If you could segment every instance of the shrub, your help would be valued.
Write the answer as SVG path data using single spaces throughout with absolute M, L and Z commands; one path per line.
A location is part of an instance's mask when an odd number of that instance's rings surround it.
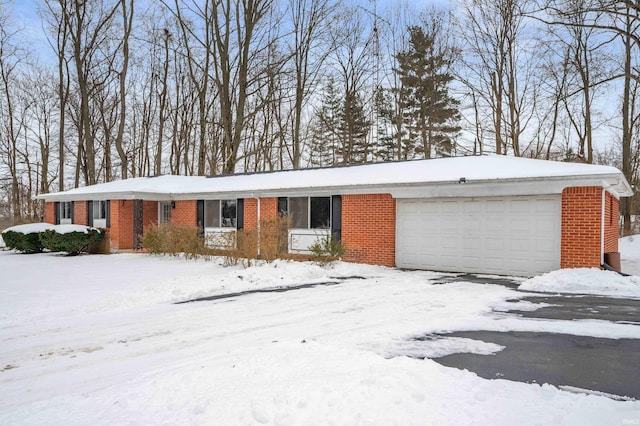
M 170 223 L 165 223 L 153 227 L 145 232 L 143 239 L 143 247 L 151 253 L 156 254 L 169 254 L 175 256 L 182 253 L 188 258 L 195 258 L 209 253 L 204 244 L 204 239 L 200 234 L 199 227 L 191 226 L 178 225 Z
M 312 252 L 311 259 L 319 263 L 325 264 L 340 259 L 345 254 L 346 250 L 343 244 L 330 234 L 318 238 L 318 240 L 308 248 Z
M 43 251 L 43 246 L 39 237 L 39 233 L 35 232 L 31 233 L 25 233 L 7 230 L 2 233 L 2 236 L 5 244 L 8 248 L 17 250 L 23 253 L 38 253 Z
M 91 244 L 98 243 L 104 240 L 105 232 L 95 228 L 87 228 L 86 232 L 77 231 L 60 233 L 55 230 L 49 230 L 39 233 L 39 237 L 43 247 L 54 252 L 65 252 L 71 255 L 76 255 L 82 252 L 86 252 Z
M 260 254 L 261 258 L 269 262 L 287 255 L 288 253 L 288 230 L 291 226 L 291 219 L 287 216 L 283 216 L 276 219 L 270 220 L 262 220 L 260 223 L 261 232 L 260 245 Z

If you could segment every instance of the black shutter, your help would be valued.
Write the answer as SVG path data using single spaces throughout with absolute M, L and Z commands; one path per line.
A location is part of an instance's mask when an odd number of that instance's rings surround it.
M 54 224 L 58 225 L 59 223 L 60 225 L 60 202 L 54 202 Z
M 89 226 L 93 226 L 93 201 L 90 200 L 86 202 L 87 204 L 87 225 Z
M 288 198 L 286 197 L 278 197 L 278 207 L 277 205 L 278 213 L 279 218 L 288 214 Z
M 237 229 L 239 230 L 244 228 L 244 199 L 237 199 L 236 206 L 236 217 Z
M 200 231 L 201 236 L 203 235 L 204 229 L 204 200 L 197 200 L 197 225 Z
M 331 233 L 337 241 L 341 241 L 342 219 L 342 212 L 341 195 L 333 195 L 332 198 L 332 212 L 331 229 Z
M 104 200 L 105 206 L 106 225 L 106 228 L 110 228 L 110 200 L 106 200 L 105 202 Z
M 75 216 L 74 201 L 72 201 L 70 202 L 71 214 L 71 222 L 72 224 L 75 223 L 75 219 L 74 221 Z

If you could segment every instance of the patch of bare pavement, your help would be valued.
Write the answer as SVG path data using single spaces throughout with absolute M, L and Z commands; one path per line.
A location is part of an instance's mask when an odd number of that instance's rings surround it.
M 443 365 L 468 370 L 488 379 L 504 379 L 529 383 L 548 383 L 571 391 L 600 393 L 615 399 L 640 399 L 640 339 L 612 339 L 549 333 L 527 332 L 497 332 L 480 330 L 446 334 L 441 337 L 460 337 L 484 341 L 504 346 L 503 350 L 493 355 L 481 355 L 465 353 L 454 354 L 433 359 Z M 557 320 L 600 320 L 623 324 L 640 325 L 640 300 L 585 295 L 551 294 L 541 293 L 518 300 L 549 305 L 534 311 L 511 310 L 508 314 L 529 318 Z M 508 286 L 517 290 L 518 283 L 505 278 L 486 278 L 470 275 L 462 275 L 455 278 L 460 280 Z M 438 339 L 435 334 L 420 339 Z

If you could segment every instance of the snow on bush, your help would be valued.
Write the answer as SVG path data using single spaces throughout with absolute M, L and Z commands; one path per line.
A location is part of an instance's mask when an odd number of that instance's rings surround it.
M 3 239 L 7 247 L 13 249 L 26 253 L 35 253 L 42 252 L 44 248 L 53 251 L 61 251 L 73 254 L 85 251 L 90 244 L 100 242 L 104 237 L 104 233 L 100 230 L 96 228 L 79 225 L 66 224 L 58 225 L 54 225 L 46 223 L 33 223 L 29 224 L 18 225 L 8 228 L 2 232 Z
M 572 293 L 602 295 L 613 297 L 623 297 L 640 298 L 640 277 L 636 276 L 623 276 L 615 272 L 591 268 L 577 268 L 573 269 L 563 269 L 547 273 L 530 279 L 526 281 L 519 286 L 519 290 L 528 291 Z

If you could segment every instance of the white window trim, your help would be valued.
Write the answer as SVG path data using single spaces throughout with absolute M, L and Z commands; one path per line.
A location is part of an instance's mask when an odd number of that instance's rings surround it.
M 221 226 L 223 222 L 222 209 L 223 211 L 223 202 L 228 201 L 235 201 L 236 213 L 235 219 L 236 221 L 235 226 L 228 226 L 210 227 L 204 226 L 205 231 L 208 230 L 226 229 L 227 230 L 237 230 L 238 210 L 238 199 L 222 199 L 218 200 L 204 200 L 207 201 L 218 201 L 218 222 Z M 207 214 L 207 204 L 205 201 L 204 206 L 204 219 L 206 222 Z
M 333 196 L 307 196 L 307 228 L 292 228 L 292 230 L 301 230 L 299 231 L 306 230 L 313 231 L 318 230 L 320 231 L 325 230 L 322 228 L 311 228 L 311 198 L 329 198 L 329 227 L 325 229 L 331 230 L 333 222 Z M 290 214 L 289 206 L 291 205 L 287 200 L 287 214 Z M 288 197 L 288 199 L 293 198 L 304 198 L 302 197 Z
M 333 221 L 333 197 L 317 197 L 307 196 L 307 228 L 293 228 L 288 230 L 288 253 L 306 254 L 310 254 L 311 252 L 309 248 L 315 243 L 331 234 L 331 229 Z M 329 228 L 311 228 L 311 198 L 329 198 Z M 289 200 L 287 203 L 287 213 L 290 214 L 289 207 Z
M 172 201 L 159 201 L 158 204 L 158 225 L 165 223 L 170 223 L 171 219 Z M 169 215 L 168 220 L 163 220 L 164 218 L 163 214 L 163 210 L 165 206 L 168 206 Z
M 72 224 L 72 220 L 73 214 L 72 210 L 74 207 L 72 202 L 67 202 L 63 201 L 58 204 L 59 212 L 58 211 L 59 219 L 59 223 L 62 224 Z M 69 213 L 69 217 L 64 217 L 65 209 L 66 211 L 65 207 L 68 203 L 70 207 Z
M 106 228 L 106 217 L 102 218 L 96 218 L 96 211 L 100 212 L 101 211 L 100 207 L 101 203 L 107 203 L 107 201 L 105 200 L 92 200 L 92 213 L 93 219 L 92 217 L 93 226 L 95 227 L 102 228 Z M 98 205 L 98 209 L 96 209 L 96 202 Z M 105 204 L 105 211 L 106 209 L 107 208 Z
M 288 232 L 288 249 L 289 253 L 309 254 L 311 252 L 309 248 L 315 243 L 327 237 L 331 234 L 331 229 L 321 229 L 317 228 L 315 229 L 290 229 Z

